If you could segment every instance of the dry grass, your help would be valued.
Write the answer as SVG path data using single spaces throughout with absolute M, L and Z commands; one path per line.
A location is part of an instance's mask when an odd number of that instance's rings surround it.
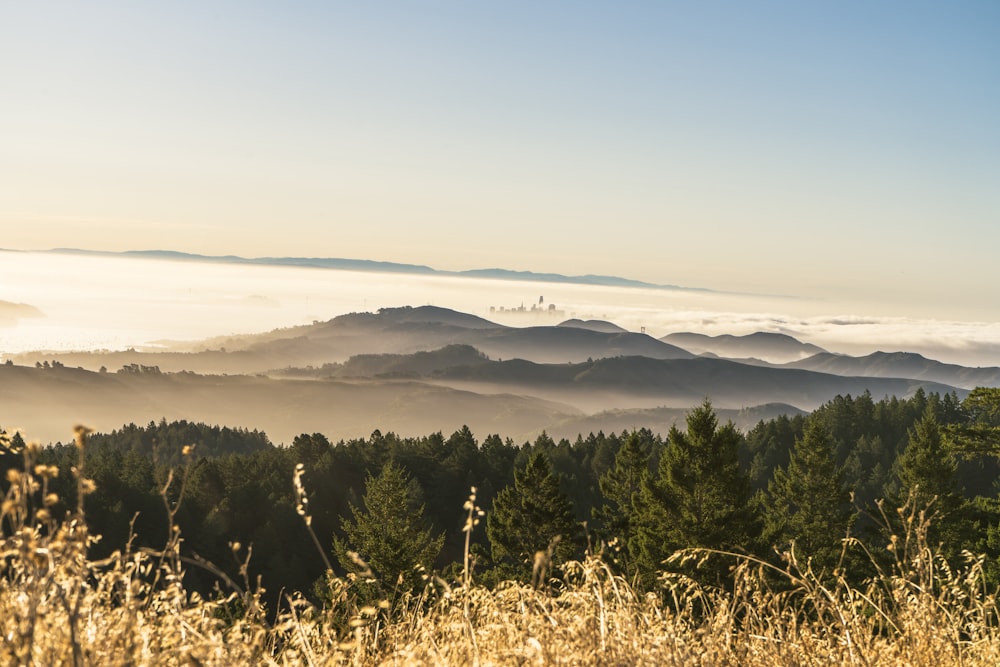
M 181 556 L 176 536 L 161 552 L 125 550 L 99 562 L 85 556 L 93 537 L 87 533 L 83 500 L 90 485 L 79 464 L 77 511 L 58 521 L 47 512 L 54 502 L 46 487 L 54 469 L 34 466 L 34 448 L 27 447 L 23 472 L 10 473 L 10 490 L 3 502 L 0 560 L 0 664 L 25 665 L 370 665 L 731 665 L 772 667 L 810 665 L 1000 665 L 996 598 L 982 589 L 981 563 L 972 557 L 962 571 L 953 571 L 926 545 L 926 521 L 919 512 L 904 511 L 904 532 L 891 543 L 895 561 L 862 588 L 849 586 L 842 577 L 818 575 L 790 555 L 783 570 L 750 558 L 734 558 L 733 586 L 726 590 L 704 588 L 680 575 L 664 575 L 657 592 L 641 594 L 597 556 L 562 566 L 559 579 L 541 589 L 510 582 L 491 590 L 475 584 L 467 567 L 460 581 L 451 584 L 433 576 L 424 590 L 389 600 L 367 600 L 365 575 L 329 579 L 328 605 L 320 609 L 297 597 L 289 598 L 287 611 L 267 621 L 250 586 L 227 581 L 228 597 L 205 601 L 182 587 L 184 568 L 195 565 Z M 467 531 L 474 530 L 478 513 L 473 495 L 469 500 Z M 678 553 L 677 560 L 703 558 L 706 552 Z

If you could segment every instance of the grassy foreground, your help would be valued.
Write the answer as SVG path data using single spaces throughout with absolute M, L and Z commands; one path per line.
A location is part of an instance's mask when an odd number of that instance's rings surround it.
M 56 469 L 34 465 L 31 447 L 26 448 L 24 470 L 9 472 L 10 489 L 2 504 L 0 552 L 0 664 L 23 665 L 495 665 L 729 665 L 778 667 L 788 665 L 1000 665 L 1000 635 L 995 594 L 984 590 L 980 562 L 971 558 L 961 571 L 951 570 L 927 545 L 925 517 L 903 508 L 905 532 L 891 540 L 889 552 L 896 559 L 860 589 L 835 576 L 819 576 L 789 554 L 785 569 L 734 556 L 733 582 L 724 589 L 703 587 L 680 575 L 664 575 L 656 592 L 641 594 L 597 556 L 558 567 L 558 578 L 536 587 L 510 581 L 490 589 L 475 584 L 467 566 L 458 582 L 429 577 L 422 591 L 382 599 L 365 594 L 373 588 L 364 575 L 329 579 L 325 606 L 317 607 L 298 596 L 288 596 L 285 611 L 266 615 L 250 582 L 235 583 L 211 565 L 182 556 L 179 529 L 161 551 L 127 549 L 99 562 L 87 558 L 87 547 L 96 538 L 87 532 L 83 502 L 90 485 L 80 464 L 77 469 L 78 504 L 72 516 L 57 520 L 48 511 L 57 501 L 47 488 Z M 219 576 L 224 593 L 209 601 L 183 588 L 184 569 L 206 567 Z M 676 554 L 676 561 L 694 560 L 707 554 L 691 552 Z M 234 543 L 233 553 L 246 560 L 248 551 Z M 475 525 L 470 502 L 468 531 Z

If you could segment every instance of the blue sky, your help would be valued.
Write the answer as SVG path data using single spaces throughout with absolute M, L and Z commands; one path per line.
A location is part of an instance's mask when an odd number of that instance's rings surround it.
M 1000 285 L 994 269 L 1000 230 L 1000 4 L 993 2 L 703 2 L 699 3 L 465 2 L 429 1 L 381 3 L 121 2 L 0 2 L 0 248 L 34 249 L 65 246 L 116 250 L 166 248 L 209 254 L 338 256 L 421 263 L 448 270 L 497 266 L 524 270 L 615 274 L 653 282 L 835 299 L 862 312 L 887 308 L 927 316 L 1000 320 Z

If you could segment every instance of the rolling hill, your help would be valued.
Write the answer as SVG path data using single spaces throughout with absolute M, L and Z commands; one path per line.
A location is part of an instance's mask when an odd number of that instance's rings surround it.
M 599 424 L 644 426 L 643 418 L 664 425 L 708 397 L 718 410 L 747 416 L 755 406 L 772 406 L 764 412 L 811 410 L 839 395 L 910 396 L 916 391 L 965 394 L 970 387 L 1000 385 L 1000 368 L 973 369 L 936 362 L 912 353 L 880 353 L 856 358 L 822 352 L 785 364 L 719 358 L 711 355 L 798 356 L 817 348 L 781 334 L 706 337 L 696 334 L 673 334 L 664 340 L 688 343 L 691 350 L 601 321 L 567 321 L 558 326 L 510 327 L 454 310 L 428 306 L 383 309 L 374 313 L 352 313 L 326 321 L 259 334 L 221 338 L 167 350 L 63 354 L 39 353 L 19 355 L 0 368 L 0 426 L 24 429 L 32 438 L 65 439 L 76 420 L 106 430 L 128 422 L 181 418 L 265 430 L 279 443 L 301 432 L 322 432 L 335 439 L 366 435 L 376 428 L 413 436 L 469 424 L 475 431 L 529 439 L 544 429 L 570 437 Z
M 570 327 L 586 329 L 606 333 L 622 333 L 627 332 L 627 330 L 611 322 L 600 320 L 582 320 L 574 318 L 561 322 L 557 326 L 563 327 Z
M 880 352 L 858 357 L 828 353 L 817 354 L 802 360 L 783 365 L 786 367 L 804 369 L 834 374 L 873 377 L 901 377 L 939 382 L 971 390 L 977 386 L 1000 386 L 1000 367 L 980 367 L 972 368 L 931 360 L 917 353 L 901 352 Z
M 35 318 L 39 318 L 44 317 L 43 313 L 37 308 L 29 304 L 21 303 L 16 303 L 0 300 L 0 327 L 9 326 L 15 326 L 20 319 Z
M 687 332 L 668 334 L 659 340 L 679 346 L 695 354 L 709 354 L 724 358 L 735 359 L 753 358 L 776 363 L 782 363 L 801 359 L 817 354 L 825 352 L 822 348 L 808 343 L 803 343 L 792 337 L 785 334 L 765 332 L 757 332 L 743 336 L 725 335 L 712 336 Z
M 210 339 L 197 344 L 185 344 L 163 350 L 147 351 L 64 353 L 28 353 L 13 356 L 14 361 L 27 364 L 54 359 L 68 366 L 116 369 L 131 363 L 161 367 L 165 371 L 192 371 L 202 373 L 260 373 L 287 367 L 320 366 L 363 354 L 407 354 L 438 349 L 450 345 L 470 345 L 492 358 L 520 358 L 542 363 L 568 363 L 624 355 L 637 355 L 657 359 L 693 358 L 690 352 L 643 334 L 617 331 L 606 332 L 570 327 L 542 326 L 519 328 L 500 325 L 479 317 L 444 308 L 424 306 L 383 309 L 375 313 L 351 313 L 327 321 L 258 334 Z
M 104 373 L 68 368 L 42 368 L 0 364 L 0 426 L 7 430 L 22 430 L 27 438 L 45 442 L 70 441 L 75 424 L 81 423 L 105 432 L 127 423 L 182 419 L 264 430 L 276 442 L 290 443 L 296 434 L 321 432 L 335 439 L 368 436 L 375 428 L 410 435 L 428 434 L 439 430 L 450 432 L 466 423 L 478 433 L 499 433 L 513 437 L 532 437 L 549 425 L 579 415 L 579 410 L 537 398 L 505 394 L 483 394 L 421 382 L 385 380 L 333 380 L 279 379 L 254 376 L 201 375 L 189 373 Z

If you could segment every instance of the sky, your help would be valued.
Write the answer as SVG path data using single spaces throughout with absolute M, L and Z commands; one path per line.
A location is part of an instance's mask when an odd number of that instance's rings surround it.
M 423 264 L 448 270 L 494 267 L 570 274 L 610 274 L 657 283 L 828 300 L 844 313 L 1000 321 L 1000 282 L 995 278 L 1000 218 L 1000 2 L 799 2 L 497 2 L 434 0 L 387 2 L 0 2 L 0 248 L 26 250 L 67 247 L 109 250 L 170 249 L 211 255 L 344 257 Z

